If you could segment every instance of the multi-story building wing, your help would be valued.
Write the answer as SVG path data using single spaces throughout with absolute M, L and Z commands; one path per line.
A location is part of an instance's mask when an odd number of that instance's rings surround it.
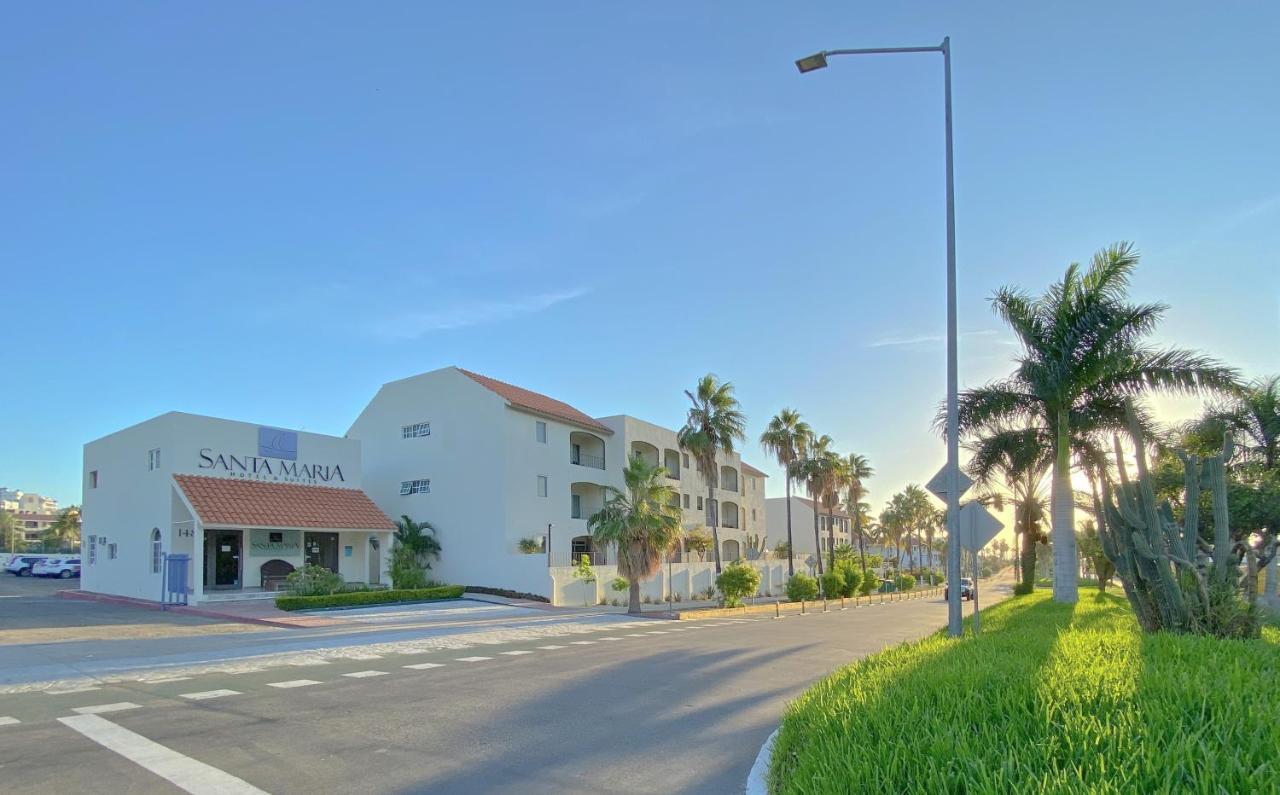
M 824 506 L 818 505 L 818 516 L 819 544 L 815 546 L 814 533 L 814 502 L 807 498 L 791 496 L 791 523 L 795 557 L 799 565 L 820 550 L 824 557 L 829 554 L 832 535 L 836 547 L 848 544 L 856 547 L 857 541 L 853 534 L 850 516 L 842 509 L 837 507 L 830 516 Z M 787 516 L 787 497 L 766 499 L 768 526 L 774 531 L 770 539 L 772 546 L 786 540 Z M 832 527 L 832 534 L 828 535 L 828 527 Z
M 708 524 L 707 489 L 694 461 L 677 444 L 675 431 L 621 414 L 597 419 L 563 401 L 454 366 L 383 384 L 346 434 L 362 443 L 366 491 L 386 514 L 431 522 L 444 551 L 432 574 L 439 579 L 460 584 L 499 587 L 551 596 L 555 572 L 587 555 L 594 565 L 611 565 L 610 553 L 593 545 L 587 520 L 604 505 L 609 487 L 623 489 L 623 470 L 629 456 L 638 455 L 666 467 L 671 485 L 677 489 L 685 528 Z M 735 453 L 720 455 L 719 483 L 712 507 L 719 521 L 723 559 L 744 558 L 751 535 L 764 536 L 764 473 L 745 466 Z

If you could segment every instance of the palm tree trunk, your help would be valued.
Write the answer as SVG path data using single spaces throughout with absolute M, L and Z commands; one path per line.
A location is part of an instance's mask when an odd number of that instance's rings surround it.
M 1052 521 L 1051 532 L 1054 580 L 1053 585 L 1053 597 L 1055 601 L 1072 604 L 1078 601 L 1078 576 L 1077 547 L 1074 532 L 1074 497 L 1070 479 L 1071 468 L 1070 432 L 1065 411 L 1060 411 L 1057 424 L 1057 445 L 1053 474 L 1051 500 Z
M 823 573 L 823 560 L 821 551 L 818 503 L 813 499 L 812 504 L 814 519 L 815 549 L 815 556 L 817 560 L 817 571 L 819 578 Z
M 788 561 L 788 577 L 794 576 L 794 549 L 792 531 L 791 490 L 791 480 L 789 474 L 783 473 L 787 474 L 786 481 L 786 507 L 787 529 Z
M 829 562 L 828 569 L 834 571 L 835 566 L 834 553 L 834 535 L 833 508 L 829 508 L 828 515 L 828 530 Z
M 629 597 L 628 614 L 641 614 L 640 583 L 638 579 L 632 579 L 629 584 Z
M 854 527 L 858 537 L 862 573 L 865 580 L 867 571 L 865 549 L 863 535 L 860 525 L 859 515 L 856 509 L 857 505 L 855 501 Z
M 720 540 L 718 534 L 718 506 L 714 506 L 714 491 L 709 479 L 707 496 L 706 513 L 710 520 L 714 549 L 713 548 L 716 575 L 719 575 L 722 571 Z

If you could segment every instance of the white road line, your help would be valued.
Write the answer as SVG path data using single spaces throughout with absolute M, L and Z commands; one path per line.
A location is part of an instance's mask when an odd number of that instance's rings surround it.
M 181 698 L 198 701 L 242 694 L 238 691 L 226 689 L 219 689 L 217 690 L 205 691 L 181 694 Z
M 665 631 L 649 631 L 645 634 L 651 635 L 656 634 L 667 634 L 667 632 Z
M 302 679 L 297 680 L 290 680 L 272 683 L 268 683 L 268 686 L 277 688 L 288 689 L 308 686 L 320 684 L 318 680 Z
M 474 662 L 491 660 L 493 658 L 485 656 L 469 656 L 471 657 L 457 658 L 458 661 L 467 662 Z
M 538 647 L 538 648 L 542 650 L 557 650 L 566 648 L 566 646 L 560 645 L 547 645 Z
M 424 663 L 412 664 L 403 666 L 404 668 L 418 670 L 423 670 L 445 666 L 444 664 L 427 662 L 429 663 Z
M 120 702 L 108 704 L 73 708 L 72 711 L 82 715 L 89 714 L 98 714 L 129 710 L 140 708 L 140 705 L 130 702 Z
M 86 737 L 193 795 L 267 795 L 263 791 L 228 773 L 180 753 L 96 715 L 78 715 L 59 718 L 60 722 Z
M 515 650 L 511 651 L 500 652 L 504 655 L 514 656 L 525 655 L 535 653 L 530 650 Z
M 602 641 L 619 641 L 623 638 L 610 636 L 611 637 L 603 637 L 599 639 Z
M 52 690 L 46 691 L 46 695 L 58 695 L 71 694 L 94 691 L 102 688 L 99 686 L 85 686 L 81 687 L 57 690 Z
M 344 677 L 355 678 L 366 678 L 386 675 L 390 672 L 377 670 L 364 670 L 366 671 L 361 671 L 343 674 Z
M 573 641 L 570 645 L 593 645 L 597 642 L 593 641 Z
M 625 636 L 628 637 L 637 638 L 641 638 L 645 636 L 641 633 L 632 633 Z
M 21 723 L 21 720 L 8 716 L 0 716 L 0 726 L 13 725 Z
M 670 632 L 680 632 L 685 631 L 685 628 L 672 628 L 667 631 Z

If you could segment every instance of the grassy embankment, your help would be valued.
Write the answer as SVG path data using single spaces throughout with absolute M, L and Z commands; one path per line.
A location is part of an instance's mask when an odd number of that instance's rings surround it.
M 1280 629 L 1268 625 L 1260 641 L 1225 641 L 1199 637 L 1141 634 L 1123 598 L 1084 592 L 1076 607 L 1055 604 L 1044 591 L 1012 599 L 984 611 L 980 639 L 950 640 L 943 633 L 886 650 L 847 667 L 810 689 L 789 707 L 775 745 L 769 784 L 773 793 L 900 792 L 1031 793 L 1280 792 Z

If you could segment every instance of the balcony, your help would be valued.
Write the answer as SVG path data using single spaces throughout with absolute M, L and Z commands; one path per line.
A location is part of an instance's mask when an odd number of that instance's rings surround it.
M 573 431 L 570 435 L 570 464 L 602 470 L 606 469 L 605 456 L 605 445 L 603 440 L 596 436 L 582 431 Z
M 603 456 L 590 454 L 575 450 L 571 452 L 570 463 L 575 465 L 604 470 L 605 468 L 605 459 Z

